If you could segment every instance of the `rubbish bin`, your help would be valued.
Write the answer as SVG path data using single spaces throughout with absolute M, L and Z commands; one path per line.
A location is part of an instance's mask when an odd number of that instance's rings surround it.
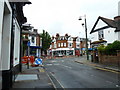
M 91 55 L 91 62 L 93 62 L 93 55 Z
M 97 54 L 96 57 L 96 63 L 99 63 L 98 56 Z

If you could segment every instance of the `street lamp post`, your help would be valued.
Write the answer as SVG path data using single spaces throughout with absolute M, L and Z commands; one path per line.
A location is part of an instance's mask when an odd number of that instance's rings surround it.
M 88 51 L 88 45 L 87 41 L 88 43 L 87 32 L 87 26 L 86 19 L 86 15 L 84 16 L 85 20 L 86 21 L 81 25 L 83 26 L 85 22 L 85 27 L 86 40 L 86 50 L 87 60 L 89 60 Z M 80 16 L 78 20 L 82 20 L 82 17 L 81 19 L 82 16 Z

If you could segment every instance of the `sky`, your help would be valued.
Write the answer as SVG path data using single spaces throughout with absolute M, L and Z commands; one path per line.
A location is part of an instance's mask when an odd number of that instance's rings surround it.
M 61 35 L 66 35 L 64 34 L 68 33 L 68 35 L 74 36 L 85 37 L 85 30 L 83 26 L 80 24 L 84 23 L 85 16 L 86 16 L 88 37 L 91 38 L 93 37 L 89 34 L 94 24 L 99 16 L 100 16 L 112 19 L 116 16 L 118 15 L 118 4 L 119 0 L 28 0 L 32 2 L 32 4 L 24 6 L 24 14 L 26 18 L 27 16 L 27 23 L 32 25 L 36 29 L 38 29 L 38 32 L 41 33 L 43 29 L 44 30 L 47 31 L 51 36 L 55 36 L 57 32 L 58 33 Z M 81 15 L 82 21 L 78 20 Z

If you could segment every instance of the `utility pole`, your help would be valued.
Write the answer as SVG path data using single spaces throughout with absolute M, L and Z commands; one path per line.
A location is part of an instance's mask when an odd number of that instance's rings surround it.
M 89 60 L 88 49 L 88 44 L 87 31 L 87 24 L 86 20 L 86 15 L 83 16 L 85 18 L 84 22 L 85 21 L 83 25 L 82 23 L 82 27 L 85 23 L 85 29 L 86 41 L 86 50 L 87 60 Z M 82 17 L 81 19 L 82 16 L 80 16 L 78 20 L 82 20 Z

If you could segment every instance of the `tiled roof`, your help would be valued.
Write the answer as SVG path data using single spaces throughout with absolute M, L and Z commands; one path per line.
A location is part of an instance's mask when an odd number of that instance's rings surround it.
M 119 31 L 120 31 L 120 25 L 119 21 L 120 23 L 120 19 L 115 20 L 114 18 L 114 20 L 106 18 L 99 16 L 92 29 L 90 33 L 90 34 L 100 30 L 106 29 L 111 27 L 112 28 L 116 28 L 115 32 L 116 30 Z M 95 28 L 100 19 L 107 24 L 106 26 L 96 29 Z
M 31 4 L 32 3 L 28 0 L 7 0 L 10 2 L 23 2 L 27 4 Z

